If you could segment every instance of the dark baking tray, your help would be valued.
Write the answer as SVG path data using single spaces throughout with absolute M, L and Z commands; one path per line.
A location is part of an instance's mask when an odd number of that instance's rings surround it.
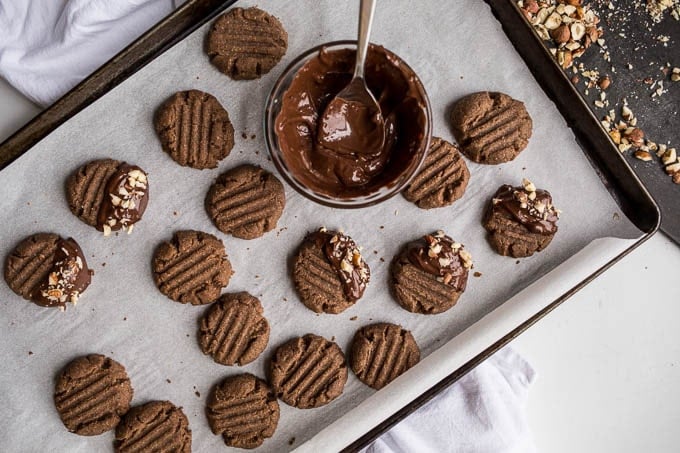
M 366 433 L 346 447 L 344 451 L 357 451 L 413 412 L 565 301 L 572 295 L 653 235 L 660 226 L 660 212 L 658 206 L 630 167 L 614 147 L 589 107 L 535 35 L 512 0 L 485 0 L 503 26 L 505 32 L 544 90 L 555 103 L 573 131 L 585 154 L 607 188 L 622 210 L 641 232 L 641 237 L 633 245 L 558 298 L 465 364 L 378 425 L 366 428 Z M 0 171 L 60 125 L 126 79 L 237 0 L 189 0 L 178 9 L 156 25 L 16 133 L 0 145 Z

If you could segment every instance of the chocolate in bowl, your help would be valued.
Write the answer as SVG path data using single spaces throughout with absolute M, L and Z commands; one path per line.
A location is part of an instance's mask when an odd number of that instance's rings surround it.
M 296 59 L 284 72 L 270 94 L 265 115 L 265 127 L 268 147 L 275 164 L 286 180 L 298 191 L 317 202 L 336 207 L 362 207 L 380 202 L 399 192 L 410 180 L 422 162 L 431 138 L 431 114 L 429 100 L 420 81 L 411 68 L 392 52 L 380 46 L 370 45 L 365 70 L 367 85 L 380 105 L 386 128 L 385 146 L 378 150 L 367 149 L 360 153 L 344 153 L 331 150 L 320 144 L 317 138 L 318 124 L 327 105 L 351 80 L 355 56 L 355 44 L 351 40 L 327 44 L 311 49 Z

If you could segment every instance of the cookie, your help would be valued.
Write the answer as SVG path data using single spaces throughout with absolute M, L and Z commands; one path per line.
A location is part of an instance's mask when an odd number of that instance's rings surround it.
M 224 441 L 227 446 L 239 448 L 252 449 L 262 445 L 265 439 L 272 437 L 278 424 L 280 411 L 278 402 L 272 390 L 265 381 L 247 373 L 226 378 L 213 390 L 207 402 L 206 413 L 211 430 L 215 435 L 222 435 Z
M 549 245 L 557 231 L 557 222 L 559 218 L 560 211 L 553 206 L 551 194 L 545 190 L 537 189 L 529 180 L 523 179 L 523 187 L 513 187 L 509 185 L 502 185 L 494 195 L 486 211 L 483 221 L 483 226 L 488 232 L 488 239 L 493 248 L 501 255 L 517 258 L 530 256 L 544 249 Z
M 191 90 L 176 93 L 167 100 L 160 108 L 155 116 L 154 125 L 164 151 L 176 162 L 181 165 L 197 169 L 215 168 L 221 160 L 229 155 L 234 145 L 234 129 L 227 112 L 215 97 L 210 94 L 197 90 Z
M 289 405 L 302 409 L 319 407 L 327 404 L 342 394 L 343 389 L 347 379 L 347 368 L 343 352 L 337 344 L 314 334 L 308 334 L 302 337 L 295 338 L 278 347 L 270 364 L 270 380 L 276 395 Z
M 438 137 L 433 137 L 430 147 L 421 168 L 418 173 L 402 193 L 406 199 L 412 202 L 422 209 L 438 208 L 450 205 L 463 196 L 470 177 L 469 171 L 456 146 Z
M 64 308 L 68 302 L 76 304 L 80 296 L 90 284 L 91 274 L 83 253 L 77 242 L 73 238 L 64 239 L 53 233 L 37 233 L 22 240 L 7 258 L 5 263 L 4 276 L 7 283 L 12 290 L 23 298 L 45 307 L 57 307 Z
M 208 304 L 218 298 L 222 288 L 227 286 L 233 272 L 223 244 L 221 240 L 210 234 L 198 231 L 187 230 L 176 232 L 171 240 L 160 244 L 156 250 L 152 263 L 154 280 L 160 291 L 171 299 L 183 303 L 190 303 L 194 305 Z
M 182 410 L 168 401 L 154 401 L 134 407 L 125 415 L 116 429 L 115 435 L 114 448 L 117 453 L 156 452 L 190 453 L 191 449 L 192 436 L 188 420 Z
M 263 309 L 259 300 L 246 292 L 224 294 L 212 305 L 201 319 L 198 336 L 200 347 L 204 354 L 212 356 L 215 362 L 225 365 L 244 365 L 256 359 L 266 347 L 269 339 L 270 327 L 263 315 Z
M 284 208 L 285 202 L 284 186 L 273 174 L 256 166 L 250 165 L 241 165 L 222 174 L 210 188 L 206 197 L 205 206 L 208 213 L 216 227 L 225 234 L 229 234 L 242 239 L 254 239 L 275 228 Z
M 322 312 L 335 314 L 340 313 L 352 305 L 361 298 L 370 279 L 370 268 L 363 258 L 355 242 L 348 236 L 342 233 L 321 228 L 318 232 L 314 232 L 307 235 L 298 249 L 293 266 L 293 278 L 295 287 L 302 302 L 310 309 L 318 313 Z
M 355 334 L 351 345 L 350 364 L 353 371 L 362 382 L 375 389 L 379 390 L 416 364 L 420 358 L 420 351 L 411 332 L 398 325 L 387 323 L 377 323 L 360 328 Z
M 84 222 L 100 231 L 106 236 L 110 235 L 112 231 L 125 230 L 130 234 L 135 223 L 141 220 L 147 206 L 149 197 L 148 184 L 148 175 L 140 167 L 111 159 L 103 159 L 90 162 L 82 166 L 66 180 L 66 195 L 71 212 Z
M 496 92 L 479 92 L 467 96 L 461 99 L 454 104 L 451 115 L 451 122 L 453 133 L 464 154 L 473 161 L 484 164 L 499 164 L 513 160 L 525 149 L 532 134 L 532 120 L 522 102 L 516 100 L 505 94 Z
M 207 39 L 207 53 L 212 64 L 223 73 L 236 80 L 243 80 L 256 79 L 269 72 L 281 59 L 286 53 L 288 41 L 288 36 L 280 21 L 275 17 L 255 7 L 245 8 L 233 8 L 221 16 L 213 23 Z
M 117 362 L 100 354 L 91 354 L 74 360 L 67 365 L 57 379 L 54 396 L 55 406 L 63 423 L 69 431 L 80 435 L 91 436 L 100 434 L 115 428 L 124 414 L 128 411 L 133 394 L 133 390 L 125 368 Z
M 424 314 L 436 314 L 444 312 L 454 306 L 466 288 L 468 272 L 472 267 L 472 258 L 463 245 L 454 241 L 441 230 L 405 245 L 401 251 L 394 259 L 391 266 L 391 285 L 393 292 L 401 306 L 410 312 Z

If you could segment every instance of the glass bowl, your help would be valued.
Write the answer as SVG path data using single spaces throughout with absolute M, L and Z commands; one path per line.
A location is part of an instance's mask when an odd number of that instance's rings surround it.
M 348 198 L 342 197 L 334 197 L 314 190 L 298 179 L 287 163 L 286 159 L 279 146 L 279 141 L 275 129 L 276 119 L 280 111 L 284 95 L 300 68 L 323 49 L 330 51 L 344 49 L 356 50 L 356 41 L 335 41 L 316 46 L 306 51 L 296 58 L 283 72 L 275 84 L 266 101 L 264 117 L 264 126 L 266 146 L 278 171 L 293 188 L 305 197 L 323 205 L 338 208 L 361 208 L 377 204 L 390 198 L 405 188 L 420 168 L 430 144 L 432 129 L 432 117 L 430 101 L 420 80 L 412 69 L 399 57 L 386 49 L 387 54 L 395 58 L 397 62 L 415 75 L 414 80 L 418 95 L 425 106 L 425 123 L 424 132 L 416 151 L 410 159 L 406 168 L 394 178 L 382 186 L 368 190 L 359 195 Z

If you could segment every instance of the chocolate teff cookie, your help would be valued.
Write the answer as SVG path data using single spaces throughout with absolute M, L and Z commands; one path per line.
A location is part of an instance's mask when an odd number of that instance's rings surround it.
M 470 177 L 469 171 L 456 146 L 438 137 L 433 137 L 431 145 L 421 168 L 416 176 L 402 193 L 405 198 L 423 209 L 438 208 L 451 205 L 463 196 Z
M 242 239 L 254 239 L 275 228 L 285 206 L 285 194 L 283 185 L 274 175 L 263 169 L 253 165 L 241 165 L 222 174 L 210 188 L 206 197 L 205 206 L 208 213 L 216 227 L 225 234 L 229 234 Z
M 467 96 L 459 100 L 454 104 L 451 115 L 451 122 L 453 133 L 464 154 L 473 161 L 484 164 L 499 164 L 513 160 L 525 149 L 532 134 L 532 121 L 523 103 L 505 94 L 496 92 L 479 92 Z
M 411 332 L 398 325 L 387 323 L 377 323 L 360 328 L 355 334 L 352 343 L 350 357 L 350 365 L 353 371 L 361 381 L 373 388 L 379 390 L 402 374 L 417 363 L 420 358 L 420 351 Z
M 23 298 L 45 307 L 57 307 L 64 309 L 67 303 L 76 304 L 80 296 L 90 284 L 91 274 L 83 253 L 77 242 L 73 238 L 64 239 L 53 233 L 39 233 L 30 236 L 21 241 L 13 251 L 8 256 L 5 263 L 4 276 L 7 283 L 12 290 Z
M 502 185 L 494 195 L 486 211 L 483 221 L 483 226 L 488 232 L 488 239 L 493 248 L 501 255 L 517 258 L 530 256 L 546 248 L 552 240 L 558 229 L 557 224 L 559 217 L 560 211 L 553 206 L 551 194 L 544 190 L 538 189 L 528 180 L 524 178 L 522 187 L 513 187 L 509 185 Z
M 90 162 L 82 166 L 73 174 L 69 177 L 66 183 L 66 195 L 71 212 L 84 222 L 109 236 L 112 231 L 125 230 L 131 234 L 135 223 L 141 220 L 146 208 L 149 196 L 148 179 L 147 173 L 137 166 L 110 159 L 103 159 Z
M 160 291 L 171 299 L 181 303 L 189 303 L 193 305 L 200 305 L 213 302 L 219 295 L 222 288 L 227 286 L 233 272 L 222 241 L 213 235 L 199 231 L 188 230 L 176 232 L 171 240 L 160 244 L 156 250 L 152 263 L 154 280 Z
M 255 7 L 245 8 L 233 8 L 221 16 L 213 23 L 207 39 L 207 53 L 212 64 L 223 73 L 236 80 L 243 80 L 256 79 L 269 72 L 280 60 L 286 52 L 288 36 L 280 21 L 275 17 Z
M 206 413 L 211 430 L 215 435 L 222 435 L 224 441 L 227 446 L 239 448 L 252 449 L 258 447 L 268 438 L 272 437 L 277 427 L 280 413 L 279 404 L 273 392 L 267 383 L 253 375 L 247 373 L 226 378 L 213 390 L 207 402 Z
M 263 309 L 259 300 L 246 292 L 235 293 L 222 295 L 207 311 L 201 319 L 198 336 L 199 343 L 203 353 L 211 355 L 215 362 L 225 365 L 244 365 L 256 359 L 266 347 L 269 339 L 270 327 L 263 315 Z
M 302 337 L 295 338 L 278 347 L 270 364 L 270 380 L 276 394 L 280 398 L 288 405 L 303 409 L 319 407 L 327 404 L 342 394 L 347 378 L 347 368 L 343 352 L 336 343 L 313 334 L 308 334 Z
M 126 414 L 118 425 L 115 434 L 114 448 L 117 453 L 148 452 L 158 452 L 191 453 L 192 436 L 188 420 L 182 410 L 168 401 L 153 401 L 143 405 L 134 407 Z
M 466 288 L 468 272 L 472 267 L 472 260 L 471 256 L 460 243 L 456 242 L 441 230 L 412 242 L 408 243 L 394 259 L 391 266 L 391 283 L 394 294 L 402 307 L 411 312 L 423 314 L 436 314 L 444 312 L 454 306 Z
M 293 278 L 295 287 L 302 302 L 310 309 L 318 313 L 324 312 L 334 314 L 340 313 L 352 305 L 361 298 L 370 279 L 370 268 L 363 258 L 358 247 L 350 237 L 342 233 L 321 228 L 319 231 L 308 234 L 299 248 L 295 257 L 293 267 Z
M 191 90 L 176 93 L 167 100 L 159 109 L 156 114 L 154 124 L 163 149 L 172 159 L 180 165 L 198 169 L 215 168 L 221 160 L 229 155 L 234 145 L 234 129 L 227 112 L 215 97 L 210 94 L 197 90 Z
M 124 414 L 128 411 L 133 394 L 133 390 L 129 379 L 124 367 L 114 360 L 99 354 L 92 354 L 74 360 L 67 365 L 57 379 L 54 396 L 55 406 L 63 423 L 69 431 L 80 435 L 91 436 L 100 434 L 115 428 Z

